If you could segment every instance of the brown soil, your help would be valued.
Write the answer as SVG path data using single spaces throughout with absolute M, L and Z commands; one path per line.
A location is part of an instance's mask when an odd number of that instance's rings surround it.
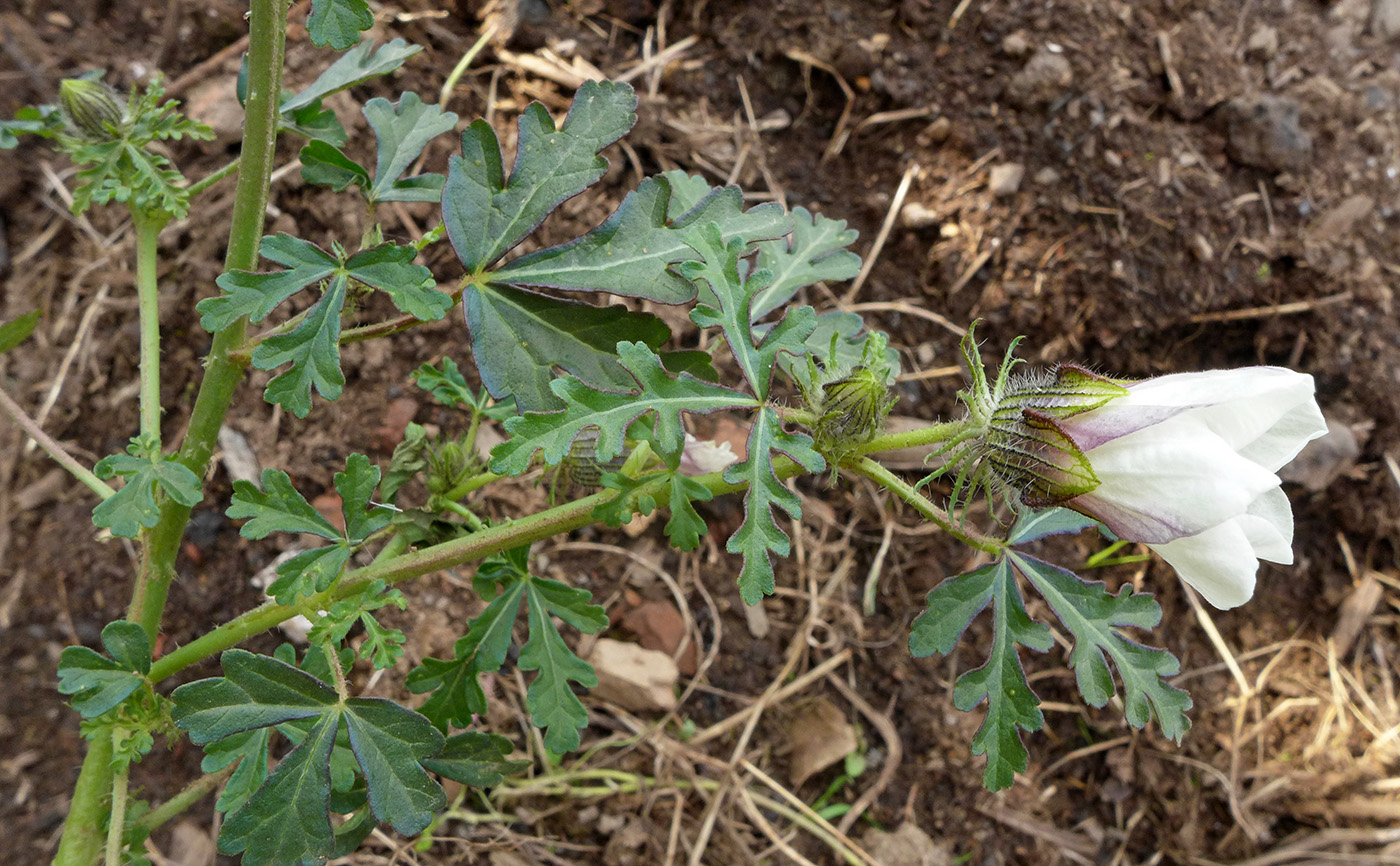
M 902 208 L 854 300 L 901 351 L 908 374 L 897 413 L 928 418 L 954 410 L 956 325 L 980 318 L 991 351 L 1023 333 L 1034 361 L 1075 360 L 1126 376 L 1249 364 L 1288 365 L 1315 375 L 1323 410 L 1359 444 L 1321 455 L 1289 490 L 1297 514 L 1296 566 L 1262 570 L 1257 598 L 1238 612 L 1212 613 L 1219 648 L 1161 562 L 1114 566 L 1101 576 L 1158 592 L 1166 623 L 1150 639 L 1176 652 L 1197 706 L 1184 744 L 1127 728 L 1118 711 L 1085 708 L 1060 650 L 1026 660 L 1047 711 L 1046 730 L 1028 738 L 1032 768 L 1008 793 L 987 795 L 967 746 L 980 717 L 951 708 L 951 679 L 981 660 L 985 622 L 951 659 L 912 660 L 902 645 L 927 591 L 968 557 L 858 484 L 809 481 L 799 557 L 782 565 L 761 638 L 733 592 L 734 559 L 713 545 L 687 557 L 666 549 L 657 523 L 636 539 L 608 530 L 579 537 L 624 548 L 674 576 L 698 623 L 703 674 L 679 715 L 702 729 L 733 715 L 779 680 L 849 651 L 835 673 L 870 703 L 863 708 L 825 679 L 763 715 L 742 756 L 786 784 L 787 726 L 803 699 L 822 694 L 859 728 L 871 768 L 835 798 L 848 803 L 880 784 L 867 818 L 887 830 L 910 822 L 938 841 L 902 858 L 859 825 L 851 831 L 886 863 L 1187 863 L 1398 862 L 1396 642 L 1400 341 L 1388 288 L 1400 266 L 1394 230 L 1400 199 L 1400 82 L 1387 0 L 1300 0 L 1007 3 L 944 0 L 779 2 L 580 0 L 521 30 L 508 48 L 518 54 L 571 53 L 616 76 L 656 49 L 695 38 L 670 64 L 637 78 L 642 118 L 605 180 L 545 224 L 542 240 L 557 243 L 597 224 L 642 174 L 678 167 L 851 221 L 867 258 L 905 178 Z M 0 426 L 0 658 L 8 672 L 0 714 L 0 862 L 31 863 L 51 855 L 82 751 L 76 717 L 54 690 L 57 654 L 123 614 L 134 549 L 93 539 L 89 497 L 8 426 Z M 54 436 L 88 464 L 120 450 L 137 426 L 131 240 L 115 210 L 71 219 L 52 182 L 67 166 L 38 144 L 0 154 L 0 209 L 8 251 L 1 318 L 43 309 L 36 338 L 0 359 L 0 381 Z M 207 120 L 226 108 L 236 63 L 204 63 L 243 35 L 243 3 L 22 1 L 0 16 L 0 115 L 55 97 L 57 80 L 100 63 L 119 84 L 158 67 Z M 682 863 L 701 831 L 710 795 L 676 794 L 511 802 L 512 822 L 448 824 L 427 854 L 373 838 L 360 859 L 465 863 Z M 259 396 L 268 374 L 253 374 L 231 417 L 265 465 L 286 469 L 309 496 L 325 491 L 351 451 L 387 459 L 393 401 L 416 397 L 407 372 L 444 354 L 469 362 L 465 330 L 455 314 L 444 323 L 346 351 L 347 393 L 302 422 L 273 411 Z M 166 439 L 179 437 L 208 343 L 193 309 L 221 269 L 230 187 L 163 235 Z M 169 647 L 261 601 L 247 580 L 278 553 L 279 541 L 245 542 L 221 515 L 231 483 L 215 471 L 183 558 L 164 630 Z M 377 37 L 403 36 L 428 48 L 392 79 L 355 95 L 434 94 L 479 27 L 476 9 L 412 0 L 384 11 Z M 529 98 L 564 107 L 572 89 L 489 50 L 469 73 L 451 107 L 468 120 L 491 108 L 509 148 L 513 115 Z M 721 779 L 739 729 L 696 746 L 653 730 L 631 750 L 602 752 L 589 762 L 669 779 Z M 358 238 L 361 215 L 339 198 L 302 186 L 294 171 L 277 184 L 269 227 L 320 241 Z M 410 588 L 410 654 L 446 653 L 472 601 L 460 575 L 439 575 Z M 616 607 L 627 584 L 647 598 L 669 599 L 666 586 L 616 553 L 560 548 L 549 553 L 552 571 Z M 735 794 L 721 808 L 704 863 L 782 861 Z M 137 768 L 138 795 L 159 802 L 198 773 L 199 750 L 175 743 Z M 309 81 L 329 57 L 294 27 L 288 51 L 290 85 Z M 191 177 L 225 163 L 231 140 L 172 149 Z M 394 208 L 385 229 L 409 238 L 433 224 L 431 208 Z M 628 714 L 594 701 L 589 739 L 631 731 Z M 520 489 L 480 503 L 486 515 L 539 505 L 541 493 Z M 861 587 L 874 562 L 881 568 L 876 614 L 861 615 Z M 734 503 L 718 503 L 709 516 L 720 539 L 738 522 Z M 800 833 L 790 843 L 816 863 L 841 861 Z M 444 281 L 460 274 L 443 244 L 427 262 Z M 837 772 L 828 769 L 795 789 L 812 803 Z M 1081 538 L 1053 550 L 1067 564 L 1094 552 Z M 451 146 L 446 137 L 430 147 L 426 167 L 442 171 Z M 493 723 L 524 745 L 517 718 L 505 710 Z M 419 422 L 459 424 L 419 399 Z M 516 706 L 516 677 L 497 681 L 502 707 Z M 402 670 L 373 683 L 375 694 L 395 695 Z M 359 117 L 344 101 L 335 106 L 355 136 Z M 190 813 L 196 832 L 212 815 L 207 802 Z M 830 309 L 847 286 L 808 299 Z M 177 843 L 166 829 L 152 840 L 158 855 Z M 1327 639 L 1356 627 L 1345 646 Z

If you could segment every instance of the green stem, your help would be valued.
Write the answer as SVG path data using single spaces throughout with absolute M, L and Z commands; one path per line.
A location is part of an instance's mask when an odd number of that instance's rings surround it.
M 445 500 L 439 503 L 442 507 L 442 509 L 456 514 L 464 519 L 474 532 L 478 532 L 485 528 L 484 522 L 465 506 L 458 502 L 450 500 Z
M 488 472 L 484 472 L 470 478 L 443 494 L 444 498 L 455 501 L 459 500 L 477 490 L 506 476 Z
M 325 591 L 302 598 L 294 605 L 280 605 L 270 602 L 245 613 L 165 655 L 152 665 L 149 678 L 156 683 L 186 668 L 276 626 L 293 616 L 328 609 L 334 602 L 360 590 L 367 583 L 378 578 L 390 585 L 462 564 L 592 524 L 594 508 L 619 495 L 613 490 L 607 490 L 507 523 L 490 526 L 479 532 L 384 561 L 345 573 L 336 584 Z M 720 472 L 694 478 L 718 496 L 743 490 L 745 485 L 725 482 Z M 802 468 L 783 456 L 773 461 L 774 472 L 780 480 L 805 473 Z M 670 483 L 665 474 L 638 489 L 643 494 L 660 495 Z
M 250 5 L 249 82 L 242 148 L 225 269 L 254 269 L 264 223 L 277 131 L 278 107 L 283 69 L 287 0 L 252 0 Z M 229 354 L 246 339 L 246 319 L 216 333 L 184 442 L 176 459 L 203 478 L 237 385 L 241 382 L 246 364 L 236 362 Z M 112 789 L 111 746 L 93 743 L 85 757 L 55 860 L 55 866 L 89 866 L 101 853 L 101 836 L 96 833 L 103 811 L 102 797 Z M 157 525 L 149 532 L 142 570 L 146 579 L 140 622 L 154 643 L 170 584 L 175 575 L 174 560 L 192 509 L 166 498 Z
M 111 763 L 114 752 L 111 737 L 98 737 L 90 743 L 76 784 L 57 853 L 53 862 L 55 866 L 91 866 L 103 851 L 104 835 L 100 829 L 107 814 L 108 799 L 112 792 L 113 774 Z
M 911 486 L 882 465 L 865 456 L 842 464 L 843 467 L 872 480 L 894 493 L 920 513 L 923 517 L 970 546 L 988 553 L 997 554 L 1004 550 L 1004 544 L 997 540 L 960 526 L 953 521 L 948 513 L 936 506 Z
M 263 227 L 275 146 L 285 38 L 286 0 L 253 0 L 251 16 L 250 47 L 248 59 L 249 83 L 243 139 L 225 270 L 254 270 Z M 176 459 L 200 477 L 204 476 L 236 388 L 242 381 L 246 366 L 229 356 L 246 339 L 246 318 L 215 334 L 186 435 Z M 154 641 L 171 581 L 175 577 L 174 560 L 192 509 L 168 499 L 162 504 L 160 520 L 150 532 L 148 562 L 149 584 L 140 620 Z
M 140 434 L 159 450 L 161 433 L 159 302 L 157 271 L 159 234 L 169 217 L 165 214 L 133 209 L 136 256 L 136 283 L 140 324 Z
M 924 446 L 947 441 L 967 430 L 970 422 L 967 418 L 955 421 L 935 424 L 930 426 L 900 433 L 880 435 L 856 449 L 856 453 L 862 455 L 885 451 Z
M 105 853 L 105 866 L 122 866 L 122 854 L 129 781 L 129 761 L 119 758 L 112 784 L 112 799 Z M 130 732 L 114 730 L 109 736 L 114 752 L 119 741 L 129 736 Z
M 232 775 L 238 765 L 236 761 L 218 771 L 206 774 L 195 780 L 174 796 L 136 821 L 136 826 L 150 832 L 190 809 L 193 805 L 215 790 Z
M 186 191 L 191 200 L 208 188 L 236 172 L 239 167 L 239 159 L 235 159 L 219 169 L 196 182 L 190 184 Z

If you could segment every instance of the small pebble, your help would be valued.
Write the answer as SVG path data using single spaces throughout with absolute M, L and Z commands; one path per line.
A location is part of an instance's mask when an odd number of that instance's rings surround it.
M 989 188 L 995 197 L 1005 197 L 1013 195 L 1019 190 L 1025 174 L 1025 166 L 1018 163 L 1004 163 L 992 167 L 989 174 Z

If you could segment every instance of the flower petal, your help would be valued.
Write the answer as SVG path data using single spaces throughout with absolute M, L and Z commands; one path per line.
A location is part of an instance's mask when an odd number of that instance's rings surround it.
M 1246 533 L 1236 521 L 1228 521 L 1198 534 L 1166 543 L 1148 545 L 1173 567 L 1181 578 L 1197 590 L 1216 608 L 1224 610 L 1239 606 L 1251 598 L 1255 587 L 1258 564 Z
M 1250 505 L 1246 514 L 1239 516 L 1236 520 L 1248 538 L 1256 558 L 1282 564 L 1291 564 L 1293 560 L 1292 542 L 1293 530 L 1293 518 L 1290 503 L 1281 489 L 1275 488 L 1263 494 Z
M 1246 512 L 1252 502 L 1280 483 L 1275 475 L 1240 455 L 1190 413 L 1114 440 L 1086 454 L 1100 484 L 1096 489 L 1065 504 L 1102 521 L 1119 537 L 1133 541 L 1163 543 L 1194 534 Z

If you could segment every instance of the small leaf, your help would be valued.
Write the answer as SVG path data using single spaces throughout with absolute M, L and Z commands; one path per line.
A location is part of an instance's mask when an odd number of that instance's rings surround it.
M 683 551 L 695 550 L 699 546 L 700 538 L 707 530 L 706 524 L 692 505 L 693 501 L 710 501 L 714 495 L 708 488 L 686 475 L 676 472 L 670 478 L 669 508 L 672 514 L 664 530 L 672 545 Z
M 1157 625 L 1161 617 L 1160 607 L 1150 594 L 1135 594 L 1131 585 L 1125 584 L 1117 595 L 1110 595 L 1102 582 L 1087 582 L 1071 572 L 1021 553 L 1010 554 L 1017 568 L 1032 582 L 1076 639 L 1070 660 L 1082 695 L 1092 706 L 1103 707 L 1114 695 L 1113 679 L 1107 661 L 1111 658 L 1125 686 L 1124 711 L 1130 724 L 1141 729 L 1156 715 L 1163 734 L 1179 742 L 1191 725 L 1186 713 L 1193 704 L 1188 694 L 1165 683 L 1164 678 L 1179 673 L 1179 663 L 1168 651 L 1147 647 L 1121 635 L 1121 627 L 1149 629 Z
M 135 537 L 142 527 L 154 527 L 159 517 L 159 506 L 155 494 L 157 488 L 179 504 L 192 507 L 200 501 L 202 494 L 199 478 L 185 466 L 170 459 L 135 456 L 139 448 L 134 439 L 130 455 L 111 455 L 98 462 L 93 471 L 102 480 L 121 475 L 126 481 L 124 486 L 93 509 L 93 521 L 96 526 L 108 528 L 115 536 Z
M 756 416 L 748 438 L 746 459 L 724 470 L 724 480 L 732 484 L 748 484 L 745 499 L 745 520 L 729 539 L 726 548 L 730 553 L 741 553 L 745 559 L 738 583 L 742 599 L 748 605 L 756 604 L 775 589 L 774 571 L 769 552 L 786 557 L 790 550 L 790 538 L 775 522 L 772 510 L 776 505 L 796 521 L 801 515 L 801 502 L 798 496 L 779 481 L 772 467 L 772 451 L 782 452 L 811 472 L 819 472 L 826 468 L 825 460 L 812 447 L 812 439 L 804 434 L 790 434 L 783 430 L 780 421 L 772 408 L 765 405 Z
M 553 613 L 576 625 L 583 623 L 591 626 L 590 631 L 599 631 L 607 625 L 607 619 L 596 606 L 593 613 L 579 607 L 591 596 L 587 592 L 570 588 L 553 581 L 532 578 L 527 585 L 530 637 L 522 648 L 518 664 L 522 670 L 537 670 L 538 674 L 528 689 L 526 702 L 535 725 L 543 729 L 545 746 L 557 754 L 570 751 L 579 747 L 579 729 L 587 724 L 587 711 L 569 686 L 570 681 L 587 687 L 597 686 L 597 681 L 592 666 L 576 656 L 563 640 L 549 615 Z M 569 602 L 559 603 L 561 589 L 568 591 Z M 550 595 L 545 594 L 550 589 L 557 590 Z
M 235 481 L 231 505 L 226 513 L 233 520 L 252 518 L 239 529 L 242 537 L 254 540 L 263 538 L 273 532 L 308 533 L 332 540 L 339 540 L 345 536 L 339 531 L 297 491 L 284 470 L 264 469 L 261 478 L 262 490 L 246 481 Z
M 370 503 L 380 479 L 380 471 L 364 454 L 352 453 L 347 459 L 345 471 L 334 474 L 334 484 L 342 502 L 341 506 L 346 525 L 345 538 L 352 543 L 360 543 L 388 524 L 391 513 L 389 509 Z
M 430 392 L 434 400 L 449 408 L 476 405 L 478 398 L 468 385 L 454 360 L 446 356 L 441 363 L 441 370 L 428 364 L 421 365 L 411 375 L 418 387 Z
M 351 185 L 357 185 L 364 189 L 370 186 L 371 182 L 367 169 L 357 162 L 348 158 L 335 146 L 323 140 L 314 140 L 303 146 L 299 154 L 302 179 L 307 183 L 329 187 L 339 193 Z
M 431 758 L 422 761 L 423 766 L 430 771 L 474 788 L 489 788 L 499 785 L 505 776 L 518 774 L 528 768 L 529 761 L 507 759 L 513 748 L 509 739 L 499 735 L 471 731 L 458 734 L 447 739 L 441 751 Z
M 0 352 L 6 352 L 16 347 L 31 335 L 37 326 L 40 319 L 40 311 L 37 309 L 0 325 Z
M 916 618 L 912 625 L 909 646 L 912 655 L 921 658 L 937 653 L 946 655 L 950 653 L 969 624 L 990 602 L 996 589 L 1000 565 L 992 563 L 969 572 L 946 579 L 928 594 L 926 610 Z
M 780 352 L 796 356 L 808 352 L 805 341 L 816 327 L 816 313 L 811 307 L 802 306 L 789 309 L 781 321 L 766 334 L 757 346 L 753 341 L 751 306 L 755 295 L 767 286 L 772 274 L 764 270 L 756 270 L 741 280 L 739 273 L 739 256 L 744 252 L 744 243 L 738 238 L 725 243 L 717 224 L 709 223 L 686 234 L 685 240 L 703 261 L 686 261 L 679 266 L 679 272 L 694 283 L 702 281 L 709 287 L 708 296 L 691 313 L 691 320 L 702 327 L 720 327 L 747 380 L 760 398 L 766 398 L 771 382 L 773 367 Z
M 757 406 L 757 401 L 748 395 L 683 374 L 673 379 L 666 374 L 659 359 L 644 343 L 617 343 L 622 364 L 633 378 L 639 393 L 620 394 L 595 390 L 572 376 L 555 379 L 551 389 L 565 403 L 564 411 L 549 413 L 530 412 L 505 421 L 511 438 L 493 449 L 491 467 L 497 473 L 516 475 L 525 472 L 535 451 L 543 451 L 546 464 L 555 466 L 565 459 L 575 438 L 586 428 L 596 427 L 599 431 L 595 447 L 597 461 L 607 462 L 623 451 L 628 426 L 639 416 L 654 411 L 655 447 L 661 454 L 680 454 L 684 441 L 681 412 L 708 412 L 729 408 Z
M 299 290 L 329 277 L 339 267 L 336 259 L 309 242 L 285 234 L 263 237 L 260 249 L 262 257 L 288 268 L 282 271 L 262 273 L 235 270 L 219 276 L 215 283 L 228 294 L 202 300 L 195 307 L 202 314 L 201 326 L 211 333 L 227 328 L 241 316 L 247 316 L 254 322 L 260 322 L 281 302 Z
M 1088 528 L 1101 525 L 1095 520 L 1070 509 L 1061 507 L 1042 508 L 1022 511 L 1008 533 L 1006 542 L 1013 545 L 1023 544 L 1053 535 L 1062 534 L 1076 534 Z
M 426 175 L 400 180 L 401 175 L 420 154 L 430 140 L 455 127 L 457 115 L 434 104 L 426 104 L 413 92 L 403 93 L 397 105 L 378 97 L 370 100 L 364 105 L 363 112 L 377 138 L 377 164 L 373 185 L 364 191 L 366 199 L 372 203 L 383 201 L 439 201 L 444 180 L 441 175 Z
M 486 697 L 477 680 L 478 673 L 497 671 L 504 662 L 511 640 L 511 631 L 525 593 L 526 574 L 508 572 L 501 578 L 505 581 L 503 590 L 492 599 L 485 610 L 469 624 L 467 633 L 455 643 L 453 660 L 427 659 L 407 677 L 406 686 L 414 693 L 435 692 L 420 711 L 444 731 L 448 724 L 464 727 L 470 724 L 472 715 L 486 713 Z M 483 562 L 482 569 L 490 573 L 489 564 L 499 568 L 504 561 L 493 557 Z
M 1019 731 L 1038 731 L 1044 723 L 1038 699 L 1029 687 L 1015 647 L 1016 643 L 1044 652 L 1054 643 L 1047 627 L 1031 620 L 1027 614 L 1011 568 L 1004 558 L 989 566 L 994 603 L 994 638 L 988 661 L 982 666 L 959 677 L 954 687 L 953 704 L 966 713 L 984 701 L 987 705 L 986 717 L 972 740 L 972 754 L 987 756 L 983 782 L 992 791 L 1008 788 L 1014 781 L 1015 774 L 1027 769 L 1029 756 L 1020 738 Z
M 264 339 L 254 350 L 251 363 L 259 369 L 270 370 L 290 362 L 293 367 L 271 379 L 263 395 L 268 402 L 280 404 L 299 418 L 307 417 L 311 409 L 311 391 L 313 387 L 326 399 L 337 400 L 346 381 L 339 365 L 339 339 L 341 327 L 341 314 L 346 297 L 347 282 L 344 276 L 338 276 L 330 282 L 325 293 L 297 328 L 289 334 L 281 334 Z
M 307 31 L 313 43 L 322 47 L 330 47 L 338 51 L 345 51 L 360 41 L 360 32 L 373 27 L 374 17 L 366 0 L 312 0 L 311 12 L 307 20 Z
M 59 668 L 59 693 L 73 695 L 72 705 L 85 718 L 97 717 L 116 707 L 144 683 L 151 664 L 151 647 L 146 632 L 139 624 L 125 621 L 108 623 L 101 633 L 101 642 L 111 658 L 106 658 L 84 646 L 69 646 L 62 651 Z
M 557 366 L 595 387 L 622 390 L 632 387 L 632 380 L 617 360 L 616 347 L 619 341 L 639 341 L 656 350 L 670 338 L 670 330 L 657 316 L 629 311 L 620 304 L 601 308 L 498 285 L 469 286 L 464 298 L 467 322 L 473 336 L 472 353 L 487 390 L 499 400 L 513 395 L 522 411 L 542 411 L 562 405 L 549 388 Z
M 508 182 L 504 175 L 499 141 L 489 124 L 478 119 L 462 135 L 463 156 L 450 158 L 448 181 L 443 193 L 443 217 L 451 243 L 468 272 L 479 272 L 493 264 L 534 229 L 559 204 L 595 183 L 605 173 L 608 162 L 595 154 L 627 132 L 635 121 L 636 95 L 627 84 L 587 81 L 578 89 L 563 126 L 557 129 L 546 108 L 534 102 L 519 117 L 517 156 Z
M 671 266 L 695 256 L 683 238 L 693 227 L 715 222 L 725 243 L 737 240 L 747 244 L 761 239 L 782 237 L 791 230 L 791 220 L 779 205 L 767 202 L 744 211 L 742 195 L 737 186 L 711 189 L 702 178 L 693 178 L 678 170 L 645 179 L 604 223 L 576 240 L 522 256 L 495 271 L 495 278 L 512 284 L 581 291 L 602 291 L 677 305 L 694 299 L 696 291 L 693 283 L 673 272 Z M 688 204 L 675 189 L 697 184 L 702 191 L 700 199 Z M 678 202 L 686 205 L 678 215 L 674 211 Z
M 451 296 L 435 289 L 435 281 L 430 270 L 424 266 L 411 264 L 418 253 L 413 247 L 387 243 L 353 255 L 344 265 L 347 275 L 358 282 L 387 293 L 398 309 L 423 321 L 441 320 L 453 305 Z
M 403 38 L 396 38 L 376 50 L 373 40 L 363 40 L 346 52 L 327 68 L 306 88 L 281 103 L 280 110 L 284 115 L 308 106 L 329 95 L 362 83 L 374 77 L 388 74 L 402 66 L 405 61 L 423 50 L 422 46 L 409 44 Z
M 299 597 L 309 595 L 326 590 L 339 577 L 353 552 L 349 545 L 342 542 L 305 551 L 281 563 L 277 568 L 278 578 L 267 587 L 267 592 L 277 603 L 287 605 L 294 604 Z
M 841 281 L 854 278 L 859 272 L 862 263 L 859 257 L 845 248 L 857 240 L 858 232 L 846 229 L 846 222 L 812 214 L 801 206 L 792 211 L 794 229 L 791 238 L 768 241 L 758 245 L 756 268 L 772 272 L 772 281 L 752 300 L 752 318 L 756 321 L 787 304 L 800 288 L 822 281 Z

